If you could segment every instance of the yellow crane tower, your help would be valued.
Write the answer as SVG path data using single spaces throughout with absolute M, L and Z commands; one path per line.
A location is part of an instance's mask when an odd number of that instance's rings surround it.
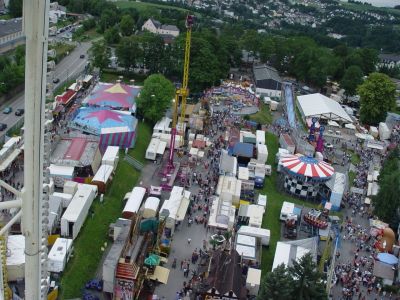
M 171 138 L 169 160 L 168 168 L 174 168 L 173 160 L 174 156 L 174 152 L 175 142 L 177 131 L 176 127 L 178 122 L 178 109 L 181 104 L 181 111 L 179 119 L 179 122 L 183 125 L 185 117 L 186 99 L 189 93 L 188 85 L 189 75 L 190 54 L 191 44 L 191 38 L 192 28 L 194 21 L 194 15 L 188 15 L 186 19 L 186 24 L 187 32 L 186 30 L 185 53 L 184 61 L 183 78 L 182 85 L 176 89 L 174 105 L 173 111 L 173 115 L 171 133 Z

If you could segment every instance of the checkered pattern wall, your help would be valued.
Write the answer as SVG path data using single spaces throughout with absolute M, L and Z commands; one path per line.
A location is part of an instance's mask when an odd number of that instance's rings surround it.
M 285 176 L 284 185 L 285 190 L 289 193 L 302 198 L 313 198 L 317 197 L 317 195 L 319 188 L 319 184 L 313 183 L 306 183 L 291 177 L 287 176 Z

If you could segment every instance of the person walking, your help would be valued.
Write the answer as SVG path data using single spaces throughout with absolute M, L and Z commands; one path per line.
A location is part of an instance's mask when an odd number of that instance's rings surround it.
M 187 241 L 190 246 L 191 240 L 191 238 L 188 238 Z

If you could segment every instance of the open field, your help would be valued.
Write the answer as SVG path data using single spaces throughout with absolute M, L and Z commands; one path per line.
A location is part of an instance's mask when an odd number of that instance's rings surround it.
M 103 254 L 101 250 L 105 242 L 110 243 L 107 234 L 110 223 L 113 223 L 121 214 L 123 207 L 122 201 L 125 194 L 131 190 L 138 180 L 140 173 L 136 170 L 123 159 L 124 155 L 121 150 L 120 159 L 113 181 L 104 197 L 104 202 L 100 203 L 97 198 L 91 208 L 94 212 L 93 217 L 89 215 L 78 237 L 74 242 L 74 257 L 70 260 L 62 277 L 61 284 L 62 287 L 60 299 L 67 299 L 81 296 L 81 292 L 85 282 L 93 278 L 100 262 Z M 138 134 L 136 147 L 130 151 L 130 155 L 143 162 L 146 148 L 149 142 L 151 130 L 150 126 L 145 123 L 138 123 Z

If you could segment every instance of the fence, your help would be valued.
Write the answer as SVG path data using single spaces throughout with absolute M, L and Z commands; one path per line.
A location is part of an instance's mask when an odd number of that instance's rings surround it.
M 125 162 L 126 161 L 137 170 L 140 171 L 143 169 L 144 165 L 140 162 L 129 155 L 127 153 L 124 158 Z

